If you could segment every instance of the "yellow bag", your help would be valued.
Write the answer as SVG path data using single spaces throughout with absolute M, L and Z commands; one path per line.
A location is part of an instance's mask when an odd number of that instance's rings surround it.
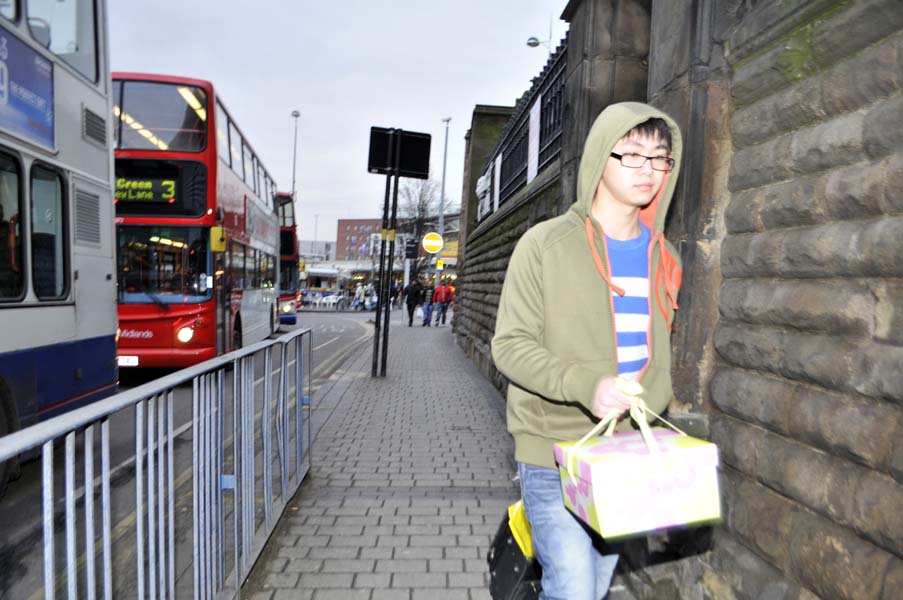
M 532 539 L 532 530 L 525 511 L 522 500 L 520 500 L 508 507 L 509 525 L 510 529 L 515 540 L 526 558 L 534 558 L 534 553 Z

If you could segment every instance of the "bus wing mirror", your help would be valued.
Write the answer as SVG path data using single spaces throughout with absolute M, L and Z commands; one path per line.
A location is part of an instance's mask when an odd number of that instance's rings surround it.
M 221 253 L 225 251 L 225 236 L 224 227 L 220 226 L 211 227 L 210 234 L 210 246 L 211 252 L 217 253 Z

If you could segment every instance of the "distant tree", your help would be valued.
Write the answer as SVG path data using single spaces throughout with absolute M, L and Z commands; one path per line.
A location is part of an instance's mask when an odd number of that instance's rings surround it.
M 438 185 L 435 181 L 428 179 L 406 180 L 399 189 L 399 220 L 404 222 L 404 230 L 413 234 L 418 240 L 429 231 L 430 225 L 436 222 L 438 218 Z
M 399 231 L 411 236 L 419 242 L 426 233 L 434 229 L 438 220 L 439 200 L 439 186 L 435 181 L 427 179 L 404 180 L 399 189 L 399 204 L 398 208 L 399 226 Z M 413 269 L 415 276 L 428 264 L 428 258 L 422 256 L 420 259 L 413 261 Z

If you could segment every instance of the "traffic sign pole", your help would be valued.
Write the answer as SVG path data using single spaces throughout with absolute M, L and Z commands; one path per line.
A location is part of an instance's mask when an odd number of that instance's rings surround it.
M 401 131 L 396 134 L 397 138 L 395 160 L 394 188 L 393 189 L 390 228 L 389 251 L 387 259 L 388 266 L 385 278 L 380 290 L 380 297 L 385 298 L 385 316 L 383 326 L 383 341 L 380 374 L 384 378 L 386 374 L 391 303 L 391 284 L 393 273 L 397 219 L 397 204 L 399 181 L 400 159 L 400 141 Z

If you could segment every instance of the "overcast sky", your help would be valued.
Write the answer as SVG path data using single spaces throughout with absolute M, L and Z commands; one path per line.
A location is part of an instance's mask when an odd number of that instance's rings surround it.
M 568 0 L 259 0 L 255 2 L 232 0 L 116 0 L 108 2 L 112 68 L 116 70 L 181 75 L 210 80 L 281 190 L 291 191 L 292 171 L 293 109 L 300 110 L 296 181 L 302 239 L 335 240 L 337 218 L 380 218 L 386 177 L 366 173 L 370 126 L 395 127 L 432 134 L 431 179 L 441 181 L 444 135 L 443 117 L 450 117 L 446 182 L 446 202 L 460 204 L 465 137 L 475 104 L 512 105 L 541 70 L 549 55 L 545 46 L 530 48 L 524 43 L 529 36 L 548 39 L 551 17 L 553 46 L 564 36 L 568 25 L 559 19 Z

